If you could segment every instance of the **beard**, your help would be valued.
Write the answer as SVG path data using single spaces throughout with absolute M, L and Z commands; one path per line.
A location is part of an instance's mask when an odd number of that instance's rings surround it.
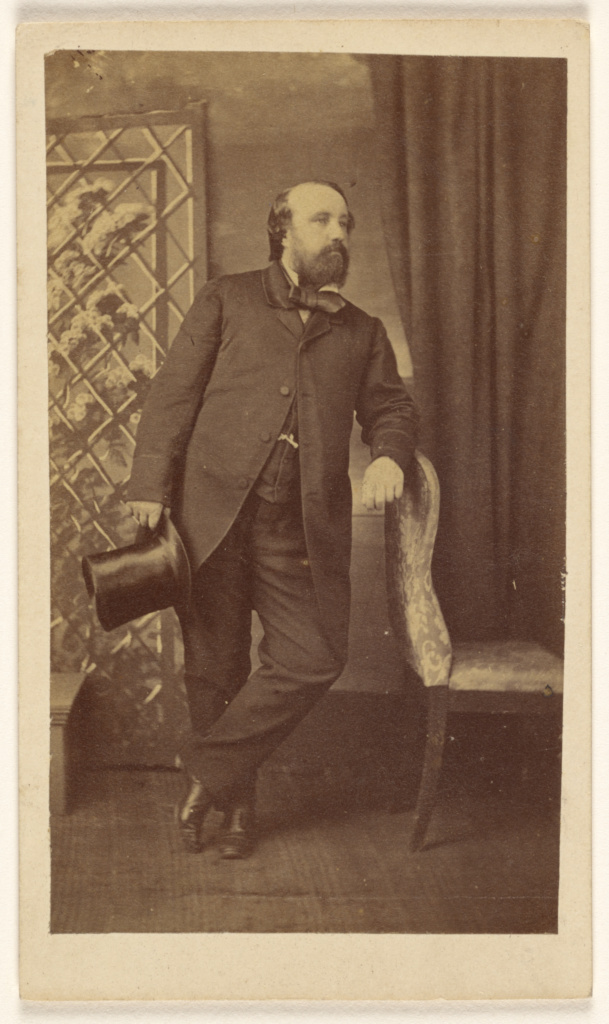
M 298 275 L 299 282 L 302 286 L 311 287 L 317 290 L 325 285 L 334 284 L 340 288 L 345 283 L 349 265 L 349 252 L 341 242 L 336 245 L 327 247 L 314 257 L 308 257 L 299 252 L 293 255 L 294 269 Z

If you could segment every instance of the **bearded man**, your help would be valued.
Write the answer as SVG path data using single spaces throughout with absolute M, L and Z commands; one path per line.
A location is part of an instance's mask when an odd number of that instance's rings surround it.
M 226 858 L 247 857 L 254 845 L 254 802 L 256 770 L 341 674 L 347 658 L 352 501 L 349 474 L 349 443 L 355 413 L 372 458 L 363 480 L 362 500 L 372 510 L 401 497 L 405 472 L 414 452 L 417 419 L 413 403 L 398 374 L 394 354 L 382 324 L 339 295 L 347 275 L 353 219 L 342 189 L 332 182 L 309 180 L 279 194 L 269 214 L 270 265 L 262 270 L 222 277 L 207 284 L 196 297 L 155 380 L 141 418 L 129 493 L 131 511 L 139 524 L 154 529 L 168 508 L 186 546 L 194 573 L 189 604 L 177 610 L 184 640 L 185 682 L 193 732 L 181 756 L 187 782 L 185 798 L 177 810 L 178 829 L 188 850 L 200 850 L 203 821 L 210 807 L 225 811 L 219 851 Z M 251 611 L 257 611 L 263 630 L 257 671 L 250 673 Z

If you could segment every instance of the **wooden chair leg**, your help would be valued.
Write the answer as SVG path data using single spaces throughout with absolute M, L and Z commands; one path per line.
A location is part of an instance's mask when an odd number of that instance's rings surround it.
M 414 853 L 423 847 L 426 833 L 431 819 L 441 770 L 446 733 L 448 706 L 448 686 L 430 688 L 427 695 L 428 703 L 427 734 L 423 768 L 415 812 L 414 827 L 411 843 L 411 849 Z

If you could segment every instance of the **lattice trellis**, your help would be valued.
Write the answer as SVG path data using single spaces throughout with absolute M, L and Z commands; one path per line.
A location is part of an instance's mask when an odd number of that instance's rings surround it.
M 199 285 L 205 280 L 205 204 L 203 134 L 203 108 L 199 104 L 182 111 L 55 121 L 48 123 L 47 173 L 48 189 L 48 289 L 49 311 L 51 535 L 52 559 L 52 650 L 55 669 L 83 669 L 109 678 L 126 675 L 148 693 L 140 709 L 150 736 L 151 714 L 146 709 L 168 675 L 175 674 L 179 663 L 174 614 L 153 615 L 106 636 L 97 624 L 82 583 L 80 560 L 84 553 L 119 546 L 132 541 L 135 527 L 122 501 L 130 471 L 139 414 L 151 379 L 158 369 Z

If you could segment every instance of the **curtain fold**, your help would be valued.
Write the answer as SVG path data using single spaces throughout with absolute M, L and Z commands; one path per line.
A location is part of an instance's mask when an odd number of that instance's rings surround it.
M 422 448 L 435 463 L 442 489 L 442 507 L 433 576 L 450 630 L 456 639 L 514 636 L 537 640 L 559 650 L 562 645 L 562 586 L 565 540 L 565 313 L 566 257 L 566 60 L 555 59 L 413 57 L 375 56 L 369 58 L 378 133 L 378 185 L 392 276 L 413 361 L 415 389 L 423 420 Z

